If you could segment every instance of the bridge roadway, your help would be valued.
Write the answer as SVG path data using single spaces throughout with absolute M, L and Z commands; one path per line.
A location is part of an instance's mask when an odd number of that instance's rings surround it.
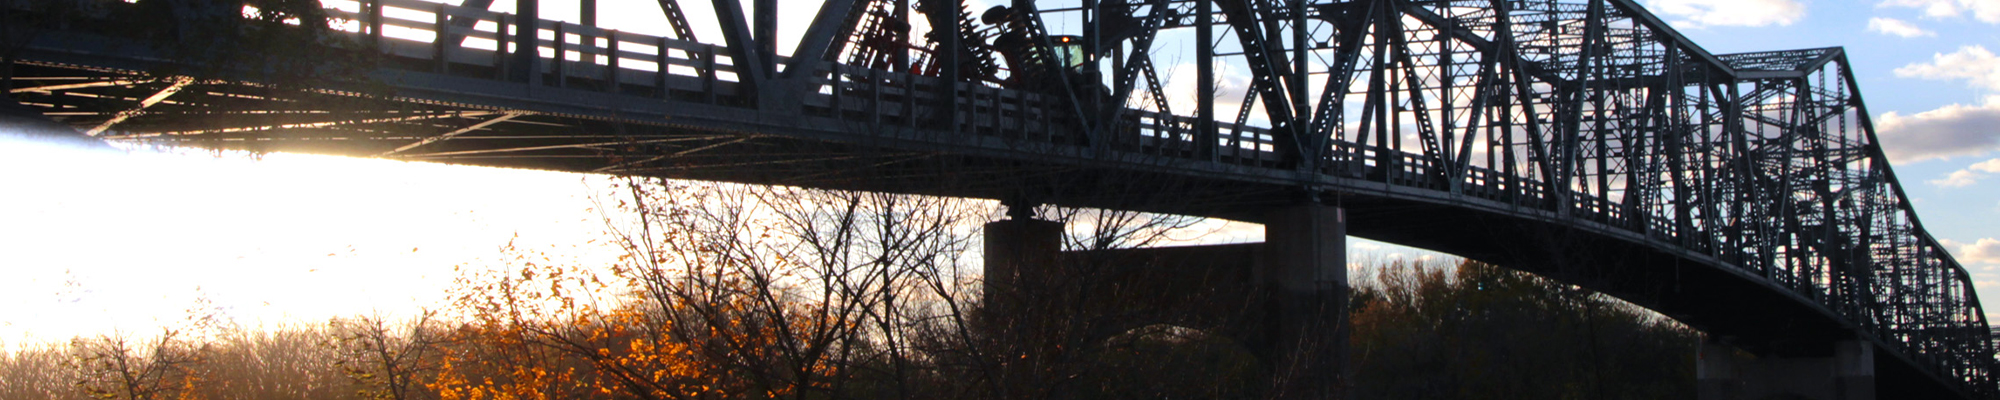
M 943 195 L 1162 212 L 1260 222 L 1266 210 L 1313 196 L 1346 209 L 1350 235 L 1450 253 L 1561 279 L 1651 308 L 1757 354 L 1820 356 L 1835 342 L 1856 339 L 1873 346 L 1879 392 L 1988 398 L 1995 395 L 1988 328 L 1967 273 L 1920 226 L 1873 135 L 1843 51 L 1835 48 L 1712 56 L 1687 42 L 1649 53 L 1651 74 L 1630 76 L 1637 112 L 1606 105 L 1620 85 L 1536 72 L 1562 57 L 1510 67 L 1521 82 L 1490 93 L 1521 105 L 1484 105 L 1503 117 L 1464 117 L 1463 138 L 1452 134 L 1452 111 L 1428 113 L 1416 99 L 1397 104 L 1356 92 L 1330 98 L 1375 104 L 1329 138 L 1317 157 L 1290 157 L 1285 130 L 1216 121 L 1208 134 L 1190 117 L 1132 108 L 1095 127 L 1059 97 L 958 81 L 947 95 L 943 78 L 779 58 L 763 74 L 730 63 L 745 56 L 726 47 L 543 20 L 538 29 L 569 40 L 538 39 L 541 58 L 493 51 L 493 43 L 517 41 L 490 28 L 519 23 L 511 14 L 410 0 L 381 0 L 383 12 L 329 11 L 377 28 L 349 34 L 348 50 L 372 56 L 366 78 L 318 80 L 303 85 L 173 77 L 144 73 L 176 65 L 159 45 L 117 36 L 91 18 L 36 35 L 13 65 L 15 99 L 95 136 L 113 141 L 263 152 L 296 152 L 477 165 Z M 1506 46 L 1506 21 L 1412 4 L 1402 11 L 1469 45 Z M 1655 30 L 1662 41 L 1682 40 L 1636 4 L 1607 0 L 1557 13 L 1573 19 L 1618 14 L 1625 30 Z M 1444 143 L 1403 143 L 1401 130 L 1426 128 L 1387 119 L 1385 107 L 1443 128 Z M 1561 112 L 1562 79 L 1591 91 L 1592 112 Z M 1533 133 L 1566 120 L 1582 130 L 1569 140 Z M 1394 60 L 1379 56 L 1374 77 L 1398 75 Z M 1487 147 L 1472 152 L 1474 124 L 1488 130 Z M 1657 105 L 1666 94 L 1681 96 L 1670 112 Z M 1450 155 L 1454 138 L 1462 138 L 1463 156 Z

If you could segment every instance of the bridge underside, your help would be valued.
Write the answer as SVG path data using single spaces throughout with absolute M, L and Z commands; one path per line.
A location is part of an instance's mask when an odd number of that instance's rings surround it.
M 118 122 L 116 132 L 190 132 L 151 138 L 146 143 L 262 153 L 275 152 L 389 158 L 468 165 L 889 192 L 1005 200 L 1024 199 L 1052 204 L 1192 215 L 1262 223 L 1267 210 L 1296 203 L 1304 194 L 1297 180 L 1312 179 L 1347 212 L 1349 235 L 1444 252 L 1580 284 L 1653 309 L 1760 354 L 1816 357 L 1837 341 L 1853 339 L 1854 326 L 1755 275 L 1717 267 L 1715 258 L 1653 244 L 1645 236 L 1576 216 L 1563 216 L 1528 205 L 1355 178 L 1316 176 L 1294 171 L 1189 162 L 1180 154 L 1125 153 L 1093 158 L 1085 145 L 1045 145 L 1031 149 L 997 140 L 897 137 L 913 131 L 893 126 L 881 130 L 839 119 L 803 117 L 776 121 L 742 117 L 740 108 L 679 104 L 674 116 L 712 116 L 671 118 L 635 113 L 625 118 L 538 114 L 511 115 L 471 105 L 298 91 L 227 84 L 190 84 L 148 111 Z M 134 82 L 44 93 L 27 91 L 27 101 L 53 117 L 85 131 L 118 116 L 118 111 L 157 93 L 172 82 Z M 74 81 L 102 82 L 133 78 L 123 73 L 33 62 L 16 65 L 17 87 L 49 87 Z M 1936 389 L 1934 378 L 1893 357 L 1880 357 L 1877 368 L 1883 393 L 1912 393 Z M 293 108 L 314 113 L 211 113 L 214 108 L 279 110 Z M 324 111 L 330 103 L 361 112 Z M 447 134 L 416 149 L 403 147 Z M 476 125 L 477 133 L 450 134 Z M 846 125 L 847 129 L 802 128 Z

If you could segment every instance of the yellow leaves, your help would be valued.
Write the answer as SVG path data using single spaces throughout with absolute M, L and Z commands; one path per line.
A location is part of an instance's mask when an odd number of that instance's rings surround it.
M 690 394 L 715 393 L 714 388 L 734 386 L 722 383 L 730 379 L 722 368 L 701 359 L 683 342 L 664 336 L 672 325 L 657 321 L 651 310 L 626 305 L 602 310 L 585 301 L 562 301 L 559 297 L 552 308 L 535 309 L 533 314 L 474 313 L 481 320 L 462 329 L 450 351 L 452 362 L 437 370 L 439 374 L 431 388 L 448 400 L 539 400 L 621 393 L 652 393 L 660 398 L 676 398 Z M 575 276 L 542 269 L 534 269 L 511 277 L 529 276 L 544 280 Z M 497 293 L 476 303 L 509 306 L 521 311 L 530 309 L 505 303 L 508 299 Z
M 867 334 L 862 292 L 894 286 L 909 278 L 864 273 L 857 268 L 883 268 L 922 256 L 874 254 L 875 250 L 830 250 L 800 244 L 805 236 L 827 234 L 825 230 L 801 225 L 811 218 L 837 218 L 845 230 L 880 219 L 908 218 L 904 213 L 884 218 L 855 214 L 890 206 L 852 199 L 823 210 L 796 201 L 819 201 L 810 193 L 780 189 L 773 191 L 734 189 L 687 197 L 680 193 L 636 194 L 630 203 L 620 198 L 617 207 L 647 221 L 611 241 L 625 250 L 610 267 L 564 265 L 532 252 L 516 253 L 504 269 L 471 273 L 455 302 L 468 324 L 448 347 L 454 362 L 436 370 L 435 390 L 449 400 L 517 400 L 622 394 L 660 398 L 785 396 L 824 390 L 842 374 L 853 374 L 839 357 L 850 357 L 841 346 L 865 346 L 841 338 Z M 883 238 L 852 238 L 890 233 L 831 233 L 840 246 L 856 241 L 887 246 Z M 605 287 L 618 287 L 623 293 L 607 293 Z
M 201 400 L 198 382 L 201 380 L 198 377 L 192 374 L 182 376 L 179 394 L 176 398 L 180 400 Z
M 437 392 L 442 400 L 542 400 L 553 399 L 552 394 L 563 392 L 576 387 L 572 378 L 573 370 L 556 366 L 549 357 L 523 342 L 517 330 L 511 329 L 494 330 L 471 328 L 460 331 L 459 346 L 448 346 L 435 378 L 429 388 Z

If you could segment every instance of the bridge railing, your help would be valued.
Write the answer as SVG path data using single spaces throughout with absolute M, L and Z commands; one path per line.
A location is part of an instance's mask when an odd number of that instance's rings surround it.
M 549 86 L 719 103 L 744 96 L 727 52 L 721 46 L 549 20 L 537 21 L 535 57 L 532 65 L 519 65 L 513 43 L 519 34 L 513 14 L 417 0 L 360 0 L 353 9 L 329 8 L 329 16 L 348 21 L 349 36 L 374 46 L 400 68 L 487 79 L 508 79 L 515 70 L 532 69 L 534 78 Z M 1068 105 L 1053 96 L 966 82 L 955 83 L 956 98 L 945 101 L 941 81 L 935 77 L 823 63 L 819 80 L 822 89 L 801 99 L 810 114 L 838 119 L 914 127 L 939 125 L 947 113 L 956 132 L 1021 139 L 1054 144 L 1089 143 Z M 1135 109 L 1127 115 L 1132 121 L 1094 139 L 1113 149 L 1183 155 L 1197 152 L 1184 118 Z M 1215 145 L 1220 161 L 1249 165 L 1269 165 L 1277 161 L 1270 133 L 1263 128 L 1218 122 L 1224 134 Z
M 514 56 L 523 50 L 512 45 L 521 33 L 513 14 L 418 0 L 361 0 L 356 9 L 328 8 L 328 16 L 347 21 L 348 35 L 390 57 L 397 67 L 452 75 L 506 80 L 512 72 L 529 69 L 533 78 L 550 86 L 711 102 L 740 96 L 735 66 L 721 46 L 620 31 L 553 20 L 536 21 L 535 62 L 520 66 Z
M 1190 118 L 1140 109 L 1127 110 L 1120 120 L 1102 129 L 1106 131 L 1094 137 L 1084 134 L 1085 128 L 1065 100 L 1054 95 L 1007 89 L 981 83 L 965 82 L 955 83 L 956 96 L 946 101 L 940 78 L 821 62 L 818 83 L 821 87 L 816 96 L 801 99 L 811 115 L 880 126 L 930 127 L 949 126 L 955 133 L 998 137 L 1034 143 L 1072 145 L 1088 145 L 1094 140 L 1107 149 L 1186 158 L 1213 153 L 1213 161 L 1243 165 L 1268 166 L 1278 162 L 1273 137 L 1267 128 L 1218 121 L 1220 134 L 1214 144 L 1197 143 Z M 952 114 L 949 124 L 943 123 L 946 114 Z
M 532 76 L 546 86 L 719 103 L 743 97 L 734 66 L 721 46 L 549 20 L 537 21 L 535 57 L 530 65 L 518 65 L 516 17 L 512 14 L 419 0 L 360 0 L 351 8 L 328 8 L 329 16 L 346 21 L 347 35 L 383 54 L 398 68 L 477 78 L 505 80 L 520 69 L 532 69 Z M 956 132 L 1060 144 L 1089 143 L 1068 104 L 1053 96 L 966 82 L 955 83 L 957 96 L 948 102 L 937 77 L 820 63 L 820 90 L 801 99 L 810 114 L 847 120 L 913 127 L 939 125 L 947 113 Z M 1143 110 L 1130 110 L 1127 123 L 1117 124 L 1095 139 L 1112 149 L 1187 156 L 1197 152 L 1185 118 Z M 1212 150 L 1220 162 L 1267 166 L 1278 161 L 1269 129 L 1218 122 L 1222 134 Z

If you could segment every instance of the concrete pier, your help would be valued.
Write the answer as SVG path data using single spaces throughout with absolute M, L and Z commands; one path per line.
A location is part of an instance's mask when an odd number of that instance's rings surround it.
M 1698 350 L 1697 373 L 1699 400 L 1809 399 L 1814 400 L 1876 400 L 1873 345 L 1863 341 L 1846 340 L 1833 343 L 1824 356 L 1751 356 L 1737 352 L 1735 348 L 1722 343 L 1704 342 Z
M 984 227 L 984 261 L 985 275 L 983 285 L 984 295 L 989 306 L 998 306 L 1016 300 L 1009 298 L 1024 295 L 1021 286 L 1031 284 L 1038 279 L 1052 279 L 1049 275 L 1062 248 L 1063 223 L 1035 219 L 1031 217 L 1017 216 L 1013 218 L 987 223 Z
M 1092 333 L 1106 337 L 1123 329 L 1158 323 L 1181 323 L 1218 329 L 1239 341 L 1264 361 L 1273 375 L 1272 399 L 1343 399 L 1348 367 L 1346 222 L 1342 208 L 1310 202 L 1270 210 L 1265 219 L 1266 243 L 1111 250 L 1072 254 L 1061 252 L 1063 224 L 1020 215 L 985 225 L 985 307 L 1006 330 L 1033 332 L 1035 319 L 1014 319 L 1013 314 L 1058 312 L 1034 308 L 1067 295 L 1065 281 L 1081 270 L 1099 271 L 1105 292 L 1086 296 L 1091 304 L 1069 304 L 1057 309 L 1082 313 L 1062 318 L 1092 318 L 1095 323 L 1114 329 Z M 1112 264 L 1080 269 L 1066 263 L 1110 260 Z M 1130 320 L 1103 320 L 1113 315 Z M 1192 276 L 1205 282 L 1187 282 Z
M 1341 399 L 1346 385 L 1348 326 L 1346 309 L 1349 286 L 1346 265 L 1346 231 L 1344 209 L 1312 202 L 1273 210 L 1265 219 L 1266 256 L 1256 272 L 1255 279 L 1264 289 L 1270 309 L 1265 336 L 1249 345 L 1271 364 L 1276 381 L 1274 399 Z

